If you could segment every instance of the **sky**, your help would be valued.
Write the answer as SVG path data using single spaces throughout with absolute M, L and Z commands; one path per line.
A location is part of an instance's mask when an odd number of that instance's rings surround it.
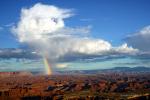
M 42 60 L 43 55 L 48 55 L 49 61 L 51 63 L 55 66 L 54 69 L 66 70 L 97 69 L 102 69 L 116 67 L 120 67 L 124 66 L 131 67 L 142 66 L 149 67 L 150 53 L 150 12 L 150 1 L 148 0 L 82 0 L 78 1 L 72 0 L 4 0 L 0 2 L 0 14 L 1 12 L 0 21 L 0 71 L 13 70 L 41 70 L 43 65 Z M 37 25 L 32 22 L 38 19 Z M 38 56 L 39 60 L 34 56 Z M 24 67 L 17 67 L 19 66 L 26 66 Z M 10 64 L 6 63 L 9 62 Z

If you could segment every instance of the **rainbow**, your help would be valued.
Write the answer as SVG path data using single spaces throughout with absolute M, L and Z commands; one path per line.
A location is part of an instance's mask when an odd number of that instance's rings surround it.
M 43 59 L 45 67 L 45 71 L 47 75 L 51 75 L 52 73 L 51 67 L 48 61 L 48 58 L 47 57 L 43 57 Z

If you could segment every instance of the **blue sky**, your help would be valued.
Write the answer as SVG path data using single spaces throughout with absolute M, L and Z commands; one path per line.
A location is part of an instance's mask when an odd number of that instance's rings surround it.
M 106 40 L 110 41 L 115 45 L 119 44 L 124 41 L 121 40 L 127 35 L 127 34 L 135 32 L 144 27 L 150 24 L 150 15 L 149 10 L 150 12 L 150 5 L 149 7 L 150 1 L 148 0 L 121 0 L 123 1 L 117 0 L 87 0 L 82 0 L 78 1 L 72 0 L 60 0 L 62 1 L 56 0 L 6 0 L 2 0 L 4 1 L 0 1 L 0 10 L 1 14 L 0 19 L 0 27 L 4 27 L 9 24 L 17 22 L 19 19 L 21 7 L 28 7 L 32 6 L 36 3 L 40 2 L 46 4 L 54 5 L 65 8 L 69 8 L 75 9 L 75 16 L 71 18 L 66 20 L 66 25 L 69 26 L 80 26 L 91 25 L 92 27 L 92 34 L 91 34 L 93 37 L 102 38 Z M 16 47 L 19 45 L 18 44 L 12 34 L 10 33 L 9 28 L 6 28 L 0 32 L 0 47 L 3 48 Z
M 132 68 L 131 64 L 124 64 L 131 60 L 131 63 L 137 63 L 133 65 L 134 66 L 149 66 L 149 63 L 145 64 L 141 63 L 140 64 L 136 61 L 140 61 L 137 56 L 147 53 L 149 54 L 150 50 L 148 46 L 150 42 L 149 37 L 150 29 L 149 24 L 150 26 L 150 12 L 149 14 L 150 8 L 150 1 L 148 0 L 82 0 L 78 1 L 74 0 L 4 0 L 0 1 L 0 14 L 1 12 L 0 21 L 0 48 L 19 48 L 22 43 L 21 44 L 11 31 L 12 26 L 16 26 L 20 19 L 21 14 L 20 16 L 21 10 L 23 8 L 29 8 L 34 6 L 35 4 L 40 3 L 48 5 L 53 5 L 57 7 L 69 9 L 73 10 L 74 16 L 64 19 L 66 27 L 85 27 L 90 26 L 90 32 L 89 36 L 92 38 L 97 39 L 102 39 L 108 42 L 113 46 L 111 47 L 116 47 L 122 45 L 123 43 L 127 43 L 130 46 L 141 51 L 140 54 L 136 55 L 133 57 L 126 55 L 125 54 L 126 58 L 121 58 L 116 62 L 114 58 L 110 61 L 99 62 L 91 62 L 91 66 L 96 66 L 94 67 L 93 68 L 98 68 L 97 66 L 110 66 L 110 67 L 115 66 L 113 67 L 120 66 L 115 63 L 120 62 L 124 63 L 123 67 L 124 66 L 131 66 Z M 81 66 L 79 64 L 77 61 L 74 65 L 72 62 L 69 62 L 71 67 L 69 68 L 81 69 L 85 68 L 80 67 L 86 65 L 86 63 L 82 62 Z M 146 34 L 146 35 L 141 34 L 142 29 Z M 1 60 L 0 65 L 5 65 Z M 73 67 L 75 66 L 79 66 L 79 68 Z M 91 69 L 90 66 L 89 67 L 85 69 Z M 145 47 L 141 46 L 142 45 L 143 45 L 146 44 Z M 144 40 L 144 43 L 140 42 Z M 145 38 L 140 38 L 140 37 L 144 37 Z M 132 40 L 136 40 L 137 41 L 132 41 Z M 148 58 L 146 58 L 146 62 Z M 147 49 L 142 49 L 145 48 Z M 40 63 L 39 66 L 41 65 Z

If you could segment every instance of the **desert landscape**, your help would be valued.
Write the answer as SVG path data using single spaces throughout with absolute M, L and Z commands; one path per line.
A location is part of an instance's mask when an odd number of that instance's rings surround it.
M 150 98 L 150 73 L 148 72 L 131 72 L 127 73 L 123 72 L 106 72 L 94 74 L 82 74 L 78 71 L 77 74 L 72 74 L 74 75 L 63 73 L 65 74 L 53 75 L 33 75 L 32 73 L 28 72 L 1 72 L 0 75 L 0 100 L 114 100 L 118 99 L 119 100 L 149 100 Z

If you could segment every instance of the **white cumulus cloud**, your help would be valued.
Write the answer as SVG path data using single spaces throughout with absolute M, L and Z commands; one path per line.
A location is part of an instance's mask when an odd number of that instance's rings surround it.
M 83 39 L 75 40 L 72 48 L 73 50 L 72 51 L 84 54 L 98 54 L 106 52 L 110 50 L 111 48 L 111 44 L 109 42 L 99 39 L 91 39 L 85 38 Z
M 28 43 L 30 46 L 36 48 L 37 52 L 41 54 L 42 56 L 45 55 L 50 59 L 53 60 L 59 59 L 61 57 L 68 55 L 74 54 L 95 55 L 102 55 L 108 53 L 133 53 L 137 51 L 137 50 L 131 47 L 129 47 L 125 44 L 119 47 L 113 47 L 109 42 L 102 39 L 96 39 L 82 35 L 90 32 L 90 30 L 91 26 L 83 27 L 71 28 L 65 25 L 64 19 L 67 18 L 71 17 L 73 14 L 72 10 L 68 9 L 64 9 L 51 5 L 46 5 L 39 3 L 37 4 L 36 4 L 30 8 L 24 8 L 21 10 L 21 14 L 20 19 L 17 25 L 12 28 L 13 33 L 17 36 L 20 42 Z
M 134 54 L 140 51 L 137 49 L 132 48 L 134 47 L 128 47 L 127 43 L 125 43 L 120 46 L 115 48 L 114 47 L 115 52 L 121 53 Z
M 140 50 L 145 52 L 149 52 L 150 50 L 150 25 L 145 27 L 144 28 L 137 32 L 130 35 L 125 39 L 128 44 L 133 46 L 134 48 L 138 48 Z
M 39 3 L 37 5 L 36 3 L 33 7 L 29 8 L 23 8 L 21 11 L 21 15 L 20 20 L 17 26 L 18 27 L 14 27 L 13 30 L 18 36 L 20 41 L 23 42 L 28 42 L 33 40 L 34 39 L 41 39 L 43 35 L 47 34 L 51 34 L 53 32 L 58 30 L 59 29 L 63 28 L 65 26 L 64 23 L 63 19 L 67 18 L 71 16 L 72 16 L 71 10 L 67 9 L 63 9 L 50 5 L 46 5 Z

